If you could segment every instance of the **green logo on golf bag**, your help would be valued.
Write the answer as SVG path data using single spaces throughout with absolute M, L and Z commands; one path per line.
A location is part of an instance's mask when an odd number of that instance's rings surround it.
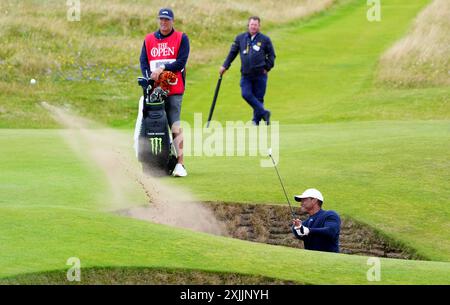
M 158 137 L 152 137 L 154 138 L 150 138 L 151 148 L 152 153 L 155 155 L 161 153 L 162 149 L 162 138 Z

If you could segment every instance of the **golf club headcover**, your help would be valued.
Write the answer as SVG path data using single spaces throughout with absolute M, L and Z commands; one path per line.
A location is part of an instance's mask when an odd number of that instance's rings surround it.
M 155 87 L 160 87 L 165 91 L 170 91 L 170 89 L 172 85 L 176 85 L 178 80 L 176 74 L 170 71 L 163 71 L 159 76 L 158 80 L 155 84 Z

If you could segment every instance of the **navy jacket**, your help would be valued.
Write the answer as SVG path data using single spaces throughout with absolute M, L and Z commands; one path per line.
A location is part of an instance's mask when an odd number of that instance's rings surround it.
M 174 72 L 179 71 L 183 71 L 183 81 L 185 78 L 185 74 L 183 70 L 186 65 L 190 51 L 190 45 L 188 37 L 185 33 L 183 33 L 181 42 L 176 61 L 170 64 L 165 65 L 165 70 Z M 148 58 L 146 50 L 145 41 L 144 41 L 141 52 L 140 59 L 140 64 L 142 75 L 145 77 L 150 76 L 151 74 Z M 166 36 L 162 35 L 162 34 L 159 30 L 155 32 L 155 37 L 158 39 L 162 39 L 169 36 L 173 34 L 174 30 L 173 30 Z
M 261 33 L 256 34 L 252 41 L 250 33 L 246 32 L 238 35 L 232 45 L 229 53 L 223 65 L 227 70 L 239 52 L 241 60 L 241 71 L 242 75 L 256 75 L 263 74 L 263 70 L 270 71 L 274 66 L 275 59 L 276 55 L 272 43 L 269 37 Z
M 324 251 L 329 252 L 339 252 L 339 243 L 340 225 L 341 223 L 339 215 L 333 211 L 326 211 L 321 209 L 315 214 L 311 216 L 306 220 L 302 222 L 303 226 L 307 227 L 310 231 L 307 236 L 299 236 L 292 225 L 292 233 L 299 239 L 304 240 L 304 248 L 308 250 Z

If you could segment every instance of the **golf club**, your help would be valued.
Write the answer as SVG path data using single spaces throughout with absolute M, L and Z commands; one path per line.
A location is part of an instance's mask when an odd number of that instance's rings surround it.
M 207 125 L 206 127 L 208 128 L 210 124 L 210 120 L 211 121 L 215 106 L 219 91 L 221 84 L 222 79 L 222 75 L 220 75 L 216 86 L 214 95 L 212 104 L 210 110 L 208 118 Z
M 286 192 L 284 185 L 282 181 L 278 170 L 275 162 L 272 156 L 272 149 L 270 148 L 269 147 L 268 154 L 272 161 L 277 174 L 283 190 L 285 196 L 289 206 L 293 219 L 295 219 L 297 218 L 293 210 Z

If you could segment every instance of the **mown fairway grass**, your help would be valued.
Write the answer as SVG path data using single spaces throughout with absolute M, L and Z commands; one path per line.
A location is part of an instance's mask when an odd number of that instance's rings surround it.
M 393 0 L 383 4 L 383 18 L 381 23 L 367 23 L 365 1 L 347 1 L 345 5 L 306 22 L 295 22 L 269 32 L 277 49 L 277 66 L 270 75 L 267 102 L 275 120 L 280 121 L 280 171 L 289 193 L 297 193 L 308 187 L 317 187 L 325 194 L 326 207 L 355 218 L 408 245 L 430 260 L 450 260 L 449 160 L 449 88 L 391 89 L 372 85 L 379 55 L 406 32 L 413 18 L 429 1 Z M 68 256 L 79 256 L 85 266 L 141 266 L 196 269 L 254 274 L 308 283 L 366 283 L 367 257 L 327 254 L 263 245 L 186 231 L 124 218 L 104 213 L 106 187 L 100 174 L 78 159 L 59 138 L 57 131 L 0 130 L 0 178 L 1 240 L 0 277 L 33 272 L 64 269 Z M 3 113 L 0 127 L 57 127 L 35 103 L 42 100 L 71 105 L 81 113 L 112 125 L 127 128 L 132 126 L 140 91 L 134 84 L 134 72 L 130 71 L 119 81 L 56 81 L 38 85 L 32 93 L 22 92 L 20 84 L 2 85 L 6 93 L 15 93 L 15 98 L 1 101 L 6 109 L 18 109 L 24 104 L 23 113 Z M 187 179 L 166 181 L 190 187 L 202 200 L 285 204 L 274 169 L 260 167 L 260 158 L 250 157 L 187 157 L 187 164 L 190 175 Z M 449 263 L 382 260 L 382 283 L 448 283 Z M 224 49 L 214 64 L 190 70 L 182 118 L 192 124 L 194 112 L 202 112 L 206 120 L 219 66 L 228 51 Z M 249 108 L 240 97 L 238 83 L 238 60 L 225 76 L 215 114 L 218 121 L 251 119 Z M 27 113 L 32 113 L 32 120 L 23 120 Z

